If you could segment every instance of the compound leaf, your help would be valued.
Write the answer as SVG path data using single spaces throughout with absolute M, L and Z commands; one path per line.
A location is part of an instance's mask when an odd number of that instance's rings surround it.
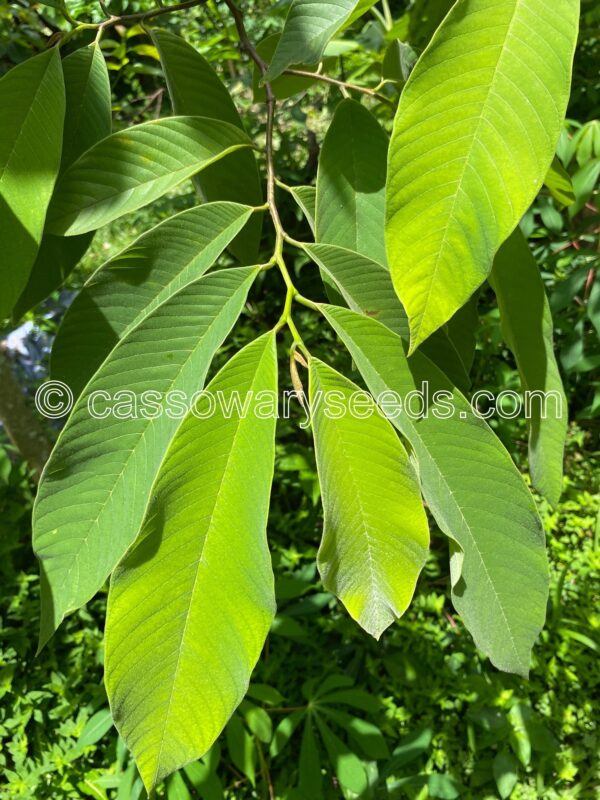
M 247 691 L 250 676 L 262 649 L 275 612 L 274 581 L 266 536 L 266 526 L 274 461 L 275 414 L 262 417 L 257 411 L 261 393 L 277 394 L 276 336 L 269 332 L 243 349 L 219 372 L 180 427 L 168 451 L 154 489 L 154 497 L 137 544 L 113 574 L 109 596 L 106 639 L 106 685 L 116 725 L 132 751 L 148 790 L 181 766 L 203 755 L 212 745 Z M 230 412 L 239 398 L 247 405 Z
M 529 432 L 529 463 L 533 486 L 553 504 L 558 502 L 562 490 L 563 460 L 567 426 L 567 402 L 554 352 L 552 316 L 539 269 L 522 233 L 518 228 L 500 249 L 495 259 L 490 281 L 497 297 L 504 337 L 515 358 L 520 375 L 522 387 L 527 397 Z
M 349 18 L 357 4 L 357 0 L 294 0 L 287 16 L 282 33 L 264 80 L 271 81 L 278 77 L 285 69 L 295 64 L 315 64 L 320 61 L 328 41 Z
M 174 112 L 183 115 L 196 115 L 230 123 L 243 131 L 243 123 L 230 95 L 212 67 L 199 52 L 180 37 L 164 30 L 154 30 L 151 36 L 158 50 Z M 235 201 L 253 206 L 262 205 L 263 199 L 261 183 L 254 153 L 249 150 L 240 150 L 206 168 L 194 178 L 194 182 L 203 200 L 210 201 L 222 200 Z M 231 252 L 243 263 L 254 263 L 257 258 L 262 226 L 261 215 L 251 218 L 230 245 Z
M 337 106 L 333 119 L 325 137 L 320 157 L 317 178 L 316 211 L 316 238 L 318 242 L 341 246 L 365 255 L 382 264 L 386 264 L 384 237 L 384 212 L 387 150 L 388 143 L 386 135 L 372 114 L 362 104 L 347 98 Z
M 247 136 L 236 127 L 228 123 L 201 117 L 171 117 L 146 122 L 113 134 L 98 143 L 88 150 L 67 169 L 59 179 L 48 213 L 47 227 L 49 232 L 57 234 L 74 235 L 93 230 L 125 214 L 152 202 L 183 181 L 228 154 L 251 144 Z
M 579 0 L 559 0 L 551 5 L 542 0 L 459 0 L 441 24 L 407 82 L 397 111 L 389 152 L 387 199 L 386 245 L 394 286 L 408 314 L 411 328 L 411 352 L 460 308 L 488 276 L 497 249 L 512 232 L 540 189 L 552 161 L 568 99 L 573 53 L 577 37 Z
M 429 532 L 416 477 L 405 450 L 389 422 L 380 413 L 371 397 L 333 369 L 314 357 L 310 362 L 310 403 L 316 454 L 324 512 L 324 531 L 317 560 L 324 587 L 341 599 L 350 614 L 368 633 L 377 638 L 406 610 L 412 598 L 417 579 L 428 555 Z
M 408 362 L 403 340 L 379 322 L 350 310 L 331 306 L 321 306 L 321 310 L 350 352 L 368 387 L 384 412 L 411 444 L 417 461 L 419 478 L 424 496 L 438 525 L 451 539 L 451 577 L 454 604 L 478 646 L 499 669 L 523 675 L 528 675 L 531 649 L 544 623 L 548 591 L 548 570 L 543 531 L 532 496 L 506 450 L 481 417 L 476 414 L 470 404 L 424 354 L 416 352 Z M 422 392 L 423 400 L 416 409 L 408 398 L 410 392 Z
M 77 50 L 65 58 L 62 63 L 66 97 L 65 125 L 60 169 L 61 173 L 87 149 L 111 133 L 111 92 L 107 67 L 100 48 L 96 43 Z M 63 283 L 90 245 L 93 236 L 92 232 L 76 237 L 60 237 L 45 233 L 27 284 L 14 309 L 14 315 L 16 319 L 44 299 Z
M 14 67 L 0 79 L 0 107 L 2 111 L 2 123 L 0 127 L 0 237 L 3 261 L 7 266 L 0 271 L 0 320 L 10 315 L 14 306 L 26 284 L 37 254 L 42 237 L 46 212 L 59 170 L 65 106 L 65 93 L 58 48 L 53 48 Z
M 212 358 L 240 314 L 257 269 L 249 267 L 217 271 L 185 286 L 159 306 L 119 342 L 80 396 L 44 470 L 34 508 L 34 549 L 40 561 L 43 578 L 40 647 L 48 640 L 65 615 L 87 602 L 101 586 L 137 536 L 151 497 L 152 485 L 169 444 L 180 423 L 191 395 L 201 389 Z
M 249 207 L 227 202 L 216 202 L 186 210 L 164 221 L 143 235 L 97 270 L 87 282 L 66 313 L 52 348 L 51 365 L 52 378 L 65 382 L 77 396 L 115 345 L 163 302 L 188 283 L 202 276 L 246 223 L 253 210 Z

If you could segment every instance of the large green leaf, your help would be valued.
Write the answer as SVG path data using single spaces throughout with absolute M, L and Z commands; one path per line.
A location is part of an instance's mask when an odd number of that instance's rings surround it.
M 81 48 L 65 58 L 62 63 L 66 97 L 65 124 L 60 172 L 62 172 L 87 149 L 111 133 L 111 91 L 107 68 L 100 48 L 96 43 L 87 47 Z M 77 237 L 59 237 L 45 233 L 27 284 L 14 309 L 14 317 L 18 317 L 41 301 L 62 284 L 86 251 L 93 237 L 93 233 L 87 233 Z
M 387 147 L 387 136 L 370 112 L 358 102 L 347 98 L 338 105 L 324 141 L 320 157 L 317 178 L 316 211 L 316 238 L 318 242 L 341 246 L 360 253 L 382 264 L 386 264 L 384 237 L 384 213 Z
M 266 82 L 278 77 L 285 69 L 295 64 L 315 64 L 320 61 L 328 41 L 348 19 L 357 4 L 357 0 L 294 0 L 287 16 L 281 36 L 265 77 Z
M 184 211 L 164 221 L 140 237 L 127 248 L 98 269 L 85 285 L 68 310 L 60 327 L 52 349 L 51 372 L 53 378 L 67 383 L 75 394 L 79 393 L 115 345 L 163 302 L 188 283 L 204 274 L 247 221 L 252 211 L 249 207 L 228 202 L 216 202 Z
M 190 45 L 180 37 L 164 30 L 154 30 L 151 36 L 158 50 L 175 114 L 201 116 L 226 122 L 243 130 L 242 121 L 230 95 L 210 64 Z M 242 150 L 205 168 L 194 180 L 202 198 L 207 201 L 222 200 L 235 201 L 253 206 L 262 205 L 263 199 L 261 183 L 254 153 L 248 150 Z M 244 229 L 231 244 L 230 249 L 243 264 L 256 262 L 260 242 L 262 222 L 261 216 L 257 215 L 249 221 Z
M 65 615 L 91 599 L 137 536 L 151 497 L 152 484 L 171 440 L 181 421 L 181 410 L 196 391 L 201 389 L 210 362 L 240 313 L 257 269 L 249 267 L 217 271 L 189 284 L 166 300 L 120 341 L 79 398 L 44 470 L 34 509 L 34 549 L 40 561 L 42 574 L 42 612 L 40 642 L 43 646 Z
M 228 154 L 251 144 L 247 136 L 236 127 L 228 123 L 201 117 L 171 117 L 143 123 L 113 134 L 89 149 L 66 170 L 59 179 L 48 213 L 47 227 L 49 232 L 57 234 L 74 235 L 93 230 L 156 199 L 183 181 Z
M 325 588 L 339 597 L 352 617 L 372 636 L 379 638 L 385 629 L 404 613 L 411 601 L 418 576 L 426 560 L 429 538 L 427 522 L 416 477 L 405 450 L 388 420 L 382 416 L 373 400 L 356 385 L 319 360 L 312 358 L 310 362 L 310 402 L 316 454 L 324 512 L 324 532 L 318 555 L 318 564 Z
M 544 393 L 546 398 L 533 399 L 528 403 L 529 441 L 529 461 L 533 484 L 551 503 L 557 504 L 562 490 L 563 458 L 567 427 L 567 402 L 554 352 L 552 316 L 538 267 L 521 230 L 517 229 L 500 249 L 496 257 L 490 279 L 498 301 L 504 338 L 514 355 L 520 375 L 523 390 L 527 393 Z
M 181 766 L 203 755 L 211 746 L 248 690 L 249 678 L 261 651 L 275 613 L 274 581 L 265 532 L 274 464 L 275 414 L 262 415 L 259 408 L 262 392 L 277 396 L 276 336 L 269 332 L 236 354 L 207 387 L 207 393 L 218 400 L 213 407 L 204 395 L 176 433 L 153 490 L 154 499 L 142 529 L 140 541 L 114 573 L 110 588 L 106 633 L 106 685 L 116 725 L 132 751 L 148 790 Z M 229 412 L 238 397 L 247 407 Z
M 0 237 L 3 263 L 7 266 L 0 271 L 0 320 L 8 316 L 26 284 L 40 244 L 47 209 L 59 169 L 65 105 L 64 85 L 58 50 L 53 48 L 16 66 L 0 79 L 0 107 L 2 111 L 2 122 L 0 126 Z
M 307 244 L 304 249 L 319 266 L 325 281 L 333 282 L 334 289 L 338 290 L 349 307 L 378 320 L 402 337 L 408 339 L 409 331 L 406 313 L 393 289 L 389 272 L 385 267 L 366 257 L 346 249 L 329 245 L 315 244 Z M 419 349 L 439 366 L 458 388 L 465 389 L 469 386 L 468 372 L 461 356 L 449 338 L 445 330 L 438 330 Z
M 459 0 L 445 19 L 413 71 L 401 97 L 390 145 L 388 170 L 386 244 L 393 282 L 410 319 L 412 351 L 462 306 L 489 274 L 495 252 L 516 226 L 543 183 L 555 152 L 569 94 L 570 76 L 578 24 L 579 0 L 558 0 L 550 5 L 544 0 Z
M 323 313 L 349 350 L 367 385 L 391 421 L 409 440 L 417 460 L 420 483 L 427 503 L 439 526 L 452 540 L 451 572 L 453 601 L 478 646 L 498 668 L 523 675 L 528 673 L 531 649 L 544 623 L 548 590 L 548 571 L 543 532 L 532 496 L 506 450 L 484 421 L 474 413 L 468 401 L 422 353 L 416 352 L 408 363 L 403 340 L 378 321 L 343 308 L 321 306 Z M 415 404 L 409 405 L 408 394 L 426 390 L 430 398 L 425 413 Z

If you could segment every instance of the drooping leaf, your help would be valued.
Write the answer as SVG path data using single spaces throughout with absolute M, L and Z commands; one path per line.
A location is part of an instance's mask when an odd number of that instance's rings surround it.
M 496 784 L 500 797 L 504 800 L 510 796 L 518 781 L 519 776 L 518 771 L 518 763 L 515 757 L 505 750 L 503 750 L 496 755 L 493 762 L 493 771 Z
M 317 178 L 316 211 L 316 242 L 341 246 L 362 254 L 382 264 L 386 264 L 384 237 L 384 213 L 387 147 L 387 137 L 377 121 L 366 108 L 354 100 L 346 99 L 338 105 L 324 141 L 320 157 Z
M 406 610 L 412 598 L 418 576 L 426 560 L 429 541 L 428 527 L 415 474 L 404 448 L 389 422 L 379 412 L 372 398 L 332 368 L 314 358 L 310 362 L 310 403 L 316 454 L 324 512 L 324 530 L 317 560 L 324 587 L 341 599 L 350 614 L 368 633 L 377 638 Z
M 539 269 L 522 233 L 518 228 L 497 253 L 490 279 L 499 305 L 502 329 L 506 343 L 515 357 L 523 390 L 530 399 L 526 404 L 529 428 L 529 464 L 533 484 L 553 505 L 558 502 L 562 490 L 563 460 L 568 421 L 567 402 L 554 352 L 552 316 Z M 537 399 L 530 393 L 539 393 Z
M 153 501 L 143 526 L 140 541 L 113 574 L 109 597 L 106 636 L 106 684 L 116 724 L 132 751 L 148 790 L 177 769 L 207 752 L 243 698 L 275 613 L 274 581 L 266 536 L 266 526 L 274 461 L 275 415 L 261 417 L 257 410 L 261 393 L 277 393 L 275 335 L 269 332 L 236 354 L 207 387 L 207 394 L 216 399 L 214 407 L 207 395 L 200 398 L 173 440 L 157 479 Z M 232 410 L 235 396 L 249 402 L 244 410 Z
M 386 246 L 394 285 L 407 311 L 411 327 L 411 352 L 464 304 L 489 274 L 495 253 L 520 220 L 543 183 L 555 152 L 568 97 L 573 53 L 577 37 L 579 0 L 558 0 L 550 6 L 543 0 L 458 0 L 440 27 L 406 83 L 395 119 L 388 164 Z
M 265 81 L 271 81 L 278 77 L 285 69 L 295 64 L 315 64 L 320 61 L 328 41 L 349 18 L 357 4 L 357 0 L 294 0 L 287 16 L 281 36 L 265 77 Z
M 75 395 L 79 393 L 115 345 L 163 302 L 188 283 L 200 277 L 213 265 L 216 259 L 245 224 L 252 212 L 249 207 L 228 202 L 216 202 L 186 210 L 164 221 L 143 235 L 97 270 L 87 282 L 66 313 L 52 348 L 51 373 L 53 378 L 67 383 Z
M 65 125 L 60 169 L 61 173 L 87 149 L 111 133 L 111 92 L 107 69 L 100 47 L 95 44 L 77 50 L 65 58 L 62 63 L 66 97 Z M 88 248 L 94 233 L 89 233 L 76 237 L 57 237 L 45 232 L 27 284 L 14 309 L 14 316 L 17 318 L 44 299 L 63 283 Z
M 429 507 L 439 526 L 451 539 L 451 573 L 454 604 L 478 646 L 499 669 L 524 675 L 528 673 L 531 649 L 544 623 L 548 589 L 548 571 L 543 532 L 534 502 L 521 476 L 500 441 L 464 398 L 426 356 L 418 352 L 408 362 L 401 338 L 377 321 L 349 310 L 330 306 L 321 306 L 324 315 L 347 347 L 371 392 L 391 421 L 410 442 L 417 460 L 421 487 Z M 406 399 L 410 392 L 421 392 L 425 402 L 414 408 Z
M 88 150 L 67 169 L 59 179 L 48 213 L 47 228 L 51 234 L 75 235 L 93 230 L 129 212 L 146 205 L 183 181 L 228 154 L 251 144 L 247 136 L 236 127 L 228 123 L 201 117 L 172 117 L 146 122 L 113 134 L 98 143 Z
M 242 308 L 257 268 L 219 270 L 187 285 L 156 308 L 116 346 L 80 396 L 44 470 L 34 509 L 34 549 L 41 564 L 42 592 L 40 647 L 47 641 L 66 614 L 80 607 L 96 593 L 136 537 L 151 499 L 151 489 L 162 459 L 193 393 L 201 389 L 212 357 L 231 329 Z
M 382 77 L 386 80 L 393 81 L 403 85 L 407 80 L 418 58 L 417 54 L 410 45 L 395 38 L 387 47 L 382 65 Z
M 226 122 L 244 130 L 242 121 L 230 95 L 210 64 L 190 45 L 182 38 L 164 30 L 154 30 L 151 34 L 159 53 L 175 114 L 196 115 Z M 202 198 L 207 201 L 235 201 L 253 206 L 262 205 L 263 199 L 261 183 L 254 153 L 249 150 L 240 150 L 227 158 L 210 165 L 194 178 L 194 182 Z M 258 253 L 262 223 L 261 216 L 257 214 L 246 225 L 230 245 L 231 252 L 243 263 L 255 263 Z
M 549 169 L 544 182 L 554 199 L 563 206 L 571 206 L 576 200 L 570 175 L 562 165 L 557 156 L 555 156 Z
M 322 780 L 319 748 L 314 730 L 312 715 L 307 715 L 303 731 L 299 760 L 299 797 L 316 798 L 322 796 Z
M 317 244 L 307 244 L 304 249 L 320 267 L 323 280 L 331 282 L 335 291 L 339 291 L 349 307 L 376 319 L 404 338 L 408 339 L 409 333 L 407 316 L 394 291 L 388 269 L 364 256 L 336 246 Z M 462 358 L 444 329 L 433 334 L 420 348 L 431 360 L 439 366 L 458 388 L 467 390 L 469 383 L 468 373 Z
M 58 49 L 53 48 L 14 67 L 0 79 L 0 107 L 2 111 L 2 122 L 0 126 L 0 241 L 2 245 L 2 259 L 7 266 L 0 271 L 0 320 L 10 315 L 14 305 L 26 284 L 41 241 L 47 207 L 54 187 L 60 163 L 65 104 L 64 86 Z

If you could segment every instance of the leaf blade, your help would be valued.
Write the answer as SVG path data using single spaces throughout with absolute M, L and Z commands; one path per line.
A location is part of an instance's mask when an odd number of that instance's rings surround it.
M 65 314 L 52 349 L 51 364 L 52 377 L 69 385 L 77 396 L 114 346 L 161 304 L 186 284 L 203 276 L 253 213 L 249 207 L 232 203 L 216 202 L 186 210 L 169 218 L 142 235 L 120 253 L 103 265 L 92 275 Z
M 510 234 L 540 189 L 553 158 L 567 103 L 573 54 L 577 36 L 578 0 L 561 0 L 551 8 L 541 0 L 459 0 L 445 19 L 413 71 L 401 97 L 390 145 L 386 240 L 393 282 L 411 320 L 411 352 L 468 300 L 489 273 L 496 250 Z
M 11 69 L 0 81 L 0 105 L 3 110 L 3 121 L 0 133 L 0 236 L 3 248 L 3 256 L 12 268 L 2 270 L 0 280 L 0 319 L 9 316 L 27 282 L 41 241 L 46 211 L 55 183 L 60 163 L 65 104 L 64 86 L 58 49 L 52 48 Z
M 44 470 L 34 508 L 34 550 L 40 562 L 43 581 L 40 643 L 42 647 L 66 615 L 80 606 L 96 593 L 138 534 L 151 494 L 152 484 L 171 439 L 180 424 L 176 407 L 165 413 L 173 391 L 183 392 L 185 398 L 201 388 L 212 357 L 235 323 L 256 273 L 256 268 L 241 268 L 218 271 L 187 285 L 161 305 L 119 343 L 80 396 Z M 135 400 L 138 386 L 158 393 L 161 412 L 152 416 L 152 404 L 139 407 L 136 414 L 126 406 L 116 414 L 110 410 L 119 406 L 118 391 L 130 391 Z M 115 406 L 107 405 L 113 397 Z M 148 366 L 149 353 L 153 364 Z
M 259 656 L 275 612 L 274 583 L 266 537 L 268 503 L 274 464 L 275 417 L 260 419 L 253 414 L 228 417 L 218 410 L 202 420 L 190 414 L 174 439 L 156 487 L 156 500 L 144 526 L 143 539 L 116 571 L 111 584 L 107 626 L 107 687 L 116 723 L 133 752 L 148 790 L 172 772 L 208 750 L 247 691 L 251 672 Z M 274 333 L 267 334 L 237 353 L 207 388 L 230 399 L 233 392 L 276 391 L 276 357 Z M 212 642 L 198 651 L 197 641 Z M 151 590 L 160 582 L 160 597 Z M 229 548 L 235 542 L 235 559 Z M 141 664 L 144 677 L 139 681 Z
M 426 560 L 429 541 L 428 527 L 415 475 L 405 450 L 390 424 L 378 411 L 373 400 L 361 392 L 366 405 L 354 416 L 352 398 L 361 391 L 358 387 L 318 359 L 312 358 L 310 364 L 310 398 L 315 446 L 324 512 L 324 530 L 317 561 L 324 587 L 339 597 L 354 620 L 377 640 L 384 630 L 403 614 L 412 599 L 417 579 Z M 336 398 L 334 408 L 329 407 L 334 393 Z
M 523 390 L 529 393 L 535 392 L 552 393 L 556 401 L 530 402 L 529 435 L 529 461 L 533 485 L 555 506 L 562 492 L 563 460 L 567 429 L 567 402 L 554 352 L 552 315 L 537 264 L 521 231 L 517 229 L 500 249 L 496 257 L 490 280 L 498 302 L 505 341 L 515 356 Z
M 424 355 L 415 352 L 409 367 L 400 338 L 376 321 L 349 310 L 321 305 L 322 311 L 351 354 L 371 392 L 393 424 L 409 441 L 415 452 L 422 490 L 429 507 L 439 526 L 457 545 L 452 549 L 451 572 L 454 604 L 478 646 L 499 669 L 527 676 L 531 649 L 544 623 L 548 590 L 548 569 L 543 532 L 533 499 L 506 450 L 481 418 L 475 415 L 469 403 Z M 401 399 L 422 388 L 424 381 L 428 385 L 431 398 L 438 391 L 448 391 L 451 415 L 440 418 L 432 413 L 413 421 L 410 414 L 396 412 L 397 406 L 384 402 L 386 392 L 391 391 Z M 522 590 L 519 594 L 513 590 L 516 578 Z M 498 528 L 499 514 L 504 523 Z
M 228 92 L 209 63 L 190 45 L 182 38 L 164 30 L 153 30 L 151 35 L 159 53 L 174 111 L 177 115 L 197 115 L 226 122 L 244 130 L 241 118 Z M 260 177 L 254 153 L 248 150 L 241 150 L 211 165 L 194 177 L 194 182 L 202 198 L 207 201 L 233 201 L 254 206 L 262 204 L 263 196 Z M 262 225 L 261 215 L 255 215 L 232 243 L 230 249 L 242 263 L 254 263 L 258 255 Z
M 264 79 L 266 81 L 271 81 L 279 76 L 286 69 L 294 64 L 314 64 L 320 61 L 327 42 L 348 19 L 357 4 L 357 0 L 294 0 L 286 18 L 282 34 Z
M 107 137 L 88 150 L 68 168 L 58 181 L 48 214 L 47 229 L 51 233 L 71 236 L 93 230 L 156 199 L 170 189 L 222 157 L 251 144 L 246 135 L 233 125 L 202 117 L 171 117 L 142 123 Z

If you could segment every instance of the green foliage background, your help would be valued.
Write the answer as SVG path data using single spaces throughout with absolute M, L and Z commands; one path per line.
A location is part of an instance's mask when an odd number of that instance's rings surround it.
M 431 555 L 409 612 L 377 643 L 364 634 L 319 583 L 314 564 L 321 528 L 315 463 L 308 435 L 297 428 L 302 415 L 280 424 L 269 536 L 276 576 L 279 613 L 248 698 L 209 757 L 192 770 L 172 776 L 161 794 L 170 798 L 286 798 L 290 800 L 351 797 L 352 773 L 360 758 L 372 779 L 367 797 L 428 798 L 596 798 L 599 790 L 598 751 L 599 642 L 600 426 L 600 314 L 598 264 L 597 164 L 600 153 L 600 63 L 599 10 L 595 0 L 585 0 L 568 126 L 559 153 L 566 169 L 584 185 L 588 207 L 572 219 L 543 191 L 527 216 L 527 231 L 542 269 L 555 315 L 557 345 L 574 423 L 569 436 L 565 488 L 560 505 L 553 510 L 540 500 L 553 571 L 548 623 L 535 650 L 530 682 L 497 672 L 476 651 L 467 632 L 451 614 L 446 543 L 434 530 Z M 111 727 L 102 680 L 104 594 L 69 619 L 39 657 L 34 657 L 39 617 L 39 582 L 30 544 L 30 513 L 33 488 L 25 468 L 7 444 L 0 451 L 0 766 L 4 774 L 3 796 L 14 798 L 141 798 L 141 785 L 124 746 Z M 169 111 L 157 60 L 141 29 L 113 30 L 102 46 L 112 68 L 114 111 L 121 126 Z M 388 34 L 375 16 L 355 25 L 357 47 L 343 58 L 346 78 L 379 72 L 391 37 L 409 41 L 418 52 L 450 3 L 443 0 L 389 3 L 395 24 Z M 314 181 L 315 155 L 339 95 L 314 89 L 286 103 L 279 132 L 279 169 L 293 183 Z M 252 104 L 251 81 L 231 40 L 231 23 L 212 2 L 205 13 L 197 10 L 170 20 L 171 27 L 184 33 L 221 71 L 238 102 L 259 123 L 262 110 Z M 0 71 L 41 50 L 62 21 L 53 8 L 23 1 L 0 4 Z M 96 267 L 151 224 L 195 202 L 190 187 L 101 230 L 69 284 L 76 289 Z M 483 293 L 473 385 L 477 388 L 518 388 L 518 377 L 501 337 L 493 296 Z M 252 301 L 213 369 L 273 321 L 276 279 L 266 274 L 259 300 Z M 256 0 L 247 18 L 255 41 L 275 31 L 286 7 Z M 495 422 L 498 432 L 524 462 L 527 435 L 521 422 Z M 323 782 L 310 783 L 319 772 L 317 760 L 302 734 L 305 718 L 315 719 Z M 287 230 L 302 238 L 304 222 L 290 199 L 281 198 Z M 317 272 L 298 260 L 294 265 L 299 287 L 319 293 Z M 299 320 L 308 345 L 324 334 L 308 311 Z M 96 4 L 66 1 L 72 14 L 90 19 L 98 13 Z M 326 360 L 338 367 L 350 365 L 330 334 Z M 28 316 L 38 330 L 53 330 L 43 305 Z M 110 4 L 115 13 L 149 7 L 145 0 Z M 281 720 L 299 725 L 283 747 Z

